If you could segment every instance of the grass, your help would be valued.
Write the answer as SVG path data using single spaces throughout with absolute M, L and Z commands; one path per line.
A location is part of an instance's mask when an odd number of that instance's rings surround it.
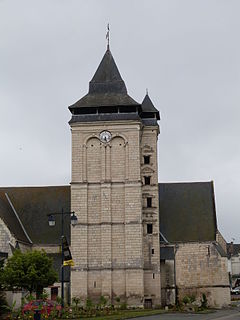
M 159 314 L 164 313 L 166 312 L 164 310 L 156 309 L 154 310 L 119 310 L 117 314 L 107 315 L 96 317 L 85 317 L 80 319 L 89 320 L 120 320 L 124 319 L 135 318 L 143 316 L 147 316 Z M 79 319 L 74 319 L 77 320 L 81 320 Z

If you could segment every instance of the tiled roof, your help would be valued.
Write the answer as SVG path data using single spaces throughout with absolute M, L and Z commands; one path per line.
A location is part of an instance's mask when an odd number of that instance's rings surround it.
M 228 243 L 227 244 L 227 249 L 228 257 L 240 254 L 240 244 Z
M 216 217 L 214 199 L 213 182 L 198 182 L 196 183 L 159 183 L 159 189 L 160 211 L 160 229 L 161 233 L 168 242 L 214 241 L 216 236 Z M 6 193 L 11 201 L 26 232 L 29 237 L 34 244 L 59 244 L 60 240 L 61 230 L 60 215 L 56 215 L 56 226 L 52 228 L 48 226 L 48 221 L 47 214 L 56 212 L 60 212 L 62 208 L 66 211 L 70 211 L 70 186 L 56 186 L 50 187 L 18 187 L 0 188 L 0 216 L 9 228 L 11 232 L 15 234 L 17 239 L 26 242 L 28 240 L 25 233 L 8 202 L 5 193 Z M 65 219 L 64 233 L 70 243 L 70 224 L 69 215 Z
M 57 244 L 60 242 L 61 230 L 61 226 L 60 215 L 56 215 L 56 223 L 55 227 L 49 227 L 47 214 L 57 212 L 61 212 L 62 208 L 66 211 L 70 211 L 70 186 L 49 186 L 45 187 L 16 187 L 0 188 L 0 215 L 12 233 L 16 236 L 17 240 L 21 240 L 25 242 L 29 242 L 24 234 L 23 230 L 18 222 L 4 196 L 6 192 L 28 236 L 34 244 Z M 70 216 L 65 217 L 64 233 L 69 241 L 70 231 Z
M 18 218 L 10 204 L 7 197 L 7 190 L 0 189 L 0 217 L 8 228 L 9 230 L 16 239 L 22 242 L 30 244 L 31 243 L 28 238 Z
M 102 60 L 89 84 L 89 90 L 88 94 L 69 107 L 71 112 L 75 109 L 84 108 L 106 106 L 127 106 L 134 105 L 138 106 L 139 104 L 133 99 L 128 95 L 126 86 L 121 76 L 110 50 L 107 50 L 104 55 Z
M 160 231 L 169 242 L 180 242 L 203 241 L 214 241 L 216 238 L 216 218 L 214 198 L 213 183 L 211 182 L 198 182 L 194 183 L 159 183 Z

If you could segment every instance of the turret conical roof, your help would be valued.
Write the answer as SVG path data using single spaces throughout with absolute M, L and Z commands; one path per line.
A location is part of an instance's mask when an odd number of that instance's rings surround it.
M 152 115 L 154 114 L 158 120 L 160 120 L 159 111 L 154 107 L 153 103 L 150 98 L 148 94 L 147 92 L 143 100 L 142 105 L 142 112 L 143 116 L 145 113 L 147 118 L 147 115 Z

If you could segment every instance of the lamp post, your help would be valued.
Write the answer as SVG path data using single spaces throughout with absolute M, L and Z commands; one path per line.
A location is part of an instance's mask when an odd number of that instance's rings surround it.
M 178 289 L 177 285 L 176 270 L 176 255 L 178 248 L 179 250 L 179 246 L 180 245 L 176 244 L 174 250 L 174 278 L 175 294 L 175 305 L 177 306 L 179 301 L 178 300 Z
M 62 211 L 60 212 L 52 213 L 47 215 L 48 217 L 48 222 L 50 227 L 54 227 L 56 222 L 55 219 L 55 215 L 61 215 L 61 306 L 64 307 L 64 265 L 63 267 L 64 261 L 64 241 L 63 243 L 64 235 L 64 216 L 69 215 L 71 216 L 70 221 L 71 219 L 71 225 L 76 225 L 78 220 L 77 221 L 77 216 L 76 216 L 74 211 L 69 211 L 65 212 L 62 207 Z

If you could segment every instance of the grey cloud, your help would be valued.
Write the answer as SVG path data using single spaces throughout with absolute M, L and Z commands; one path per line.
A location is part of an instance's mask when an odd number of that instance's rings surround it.
M 1 152 L 0 171 L 1 185 L 49 185 L 69 183 L 71 158 L 70 145 L 70 131 L 68 125 L 70 114 L 67 107 L 87 92 L 88 84 L 104 53 L 106 44 L 105 40 L 106 24 L 110 21 L 111 35 L 110 33 L 111 49 L 130 93 L 137 101 L 141 102 L 147 87 L 154 103 L 161 113 L 161 133 L 159 139 L 159 181 L 214 180 L 219 228 L 229 241 L 233 237 L 239 242 L 239 202 L 240 176 L 239 165 L 240 161 L 239 138 L 240 67 L 239 20 L 240 4 L 239 0 L 195 0 L 142 0 L 124 1 L 42 0 L 0 1 L 0 124 Z

